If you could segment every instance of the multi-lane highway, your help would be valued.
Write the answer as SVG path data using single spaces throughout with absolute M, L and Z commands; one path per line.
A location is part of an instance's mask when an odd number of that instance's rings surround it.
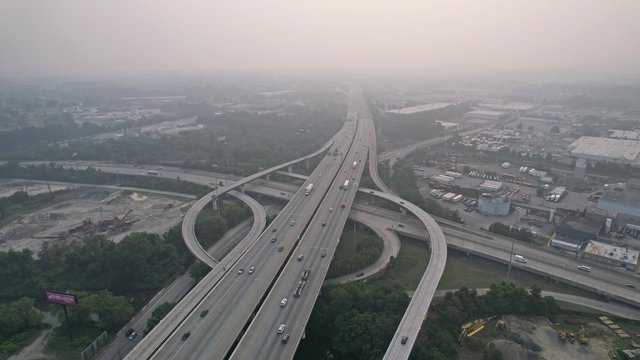
M 275 220 L 252 246 L 247 249 L 237 262 L 228 268 L 226 274 L 204 298 L 187 319 L 165 340 L 160 348 L 152 354 L 154 358 L 171 359 L 223 358 L 238 337 L 262 298 L 283 265 L 292 255 L 292 251 L 323 198 L 341 166 L 345 156 L 351 146 L 356 129 L 356 122 L 347 122 L 341 136 L 335 140 L 334 148 L 338 147 L 338 154 L 326 156 L 304 185 L 315 184 L 313 189 L 307 196 L 302 189 L 295 195 Z
M 305 327 L 312 310 L 328 269 L 357 190 L 367 156 L 368 128 L 359 125 L 354 142 L 330 188 L 291 259 L 286 265 L 263 304 L 232 355 L 232 359 L 281 359 L 292 358 L 303 335 Z M 309 274 L 303 279 L 303 269 L 310 269 Z M 283 332 L 277 329 L 284 324 Z M 298 290 L 299 296 L 295 295 Z
M 394 359 L 407 358 L 435 291 L 446 260 L 446 242 L 443 232 L 433 219 L 416 206 L 392 195 L 377 174 L 375 150 L 375 130 L 362 97 L 352 91 L 349 97 L 351 121 L 325 146 L 323 151 L 333 146 L 340 147 L 340 157 L 325 158 L 304 185 L 314 183 L 314 190 L 307 197 L 299 190 L 272 225 L 251 245 L 237 249 L 237 262 L 226 262 L 221 272 L 219 264 L 212 272 L 217 276 L 206 279 L 201 287 L 198 299 L 190 310 L 175 317 L 181 324 L 172 326 L 171 334 L 161 339 L 162 344 L 130 358 L 148 358 L 152 356 L 163 359 L 186 358 L 223 358 L 234 349 L 232 358 L 292 358 L 316 299 L 352 203 L 367 155 L 369 153 L 369 172 L 382 193 L 371 190 L 373 194 L 413 213 L 428 230 L 432 259 L 384 357 Z M 442 137 L 384 154 L 378 160 L 401 158 L 418 149 L 444 141 L 449 137 Z M 235 184 L 215 191 L 208 200 L 278 169 L 288 166 L 291 162 L 240 180 Z M 546 266 L 553 267 L 553 260 L 547 262 L 533 254 L 527 253 L 534 261 L 527 265 L 529 271 L 548 273 Z M 292 296 L 300 287 L 304 267 L 310 269 L 299 297 Z M 505 257 L 504 250 L 497 248 L 488 250 L 497 261 Z M 192 225 L 188 223 L 183 229 L 186 240 L 192 241 Z M 614 288 L 607 294 L 629 296 L 627 289 Z M 565 279 L 575 276 L 575 268 L 568 276 L 560 270 L 553 275 Z M 487 236 L 478 242 L 468 240 L 466 231 L 462 238 L 481 248 Z M 277 238 L 271 243 L 271 228 L 276 228 Z M 277 330 L 281 323 L 286 325 L 280 335 Z M 472 245 L 468 244 L 464 249 L 471 251 Z M 484 130 L 476 129 L 466 133 Z M 282 251 L 278 251 L 281 241 Z

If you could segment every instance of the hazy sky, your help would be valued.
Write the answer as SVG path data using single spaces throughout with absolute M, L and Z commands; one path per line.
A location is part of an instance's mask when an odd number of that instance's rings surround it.
M 634 0 L 374 0 L 0 0 L 0 76 L 61 75 L 144 71 L 287 70 L 304 71 L 417 72 L 441 74 L 550 71 L 640 73 L 640 1 Z

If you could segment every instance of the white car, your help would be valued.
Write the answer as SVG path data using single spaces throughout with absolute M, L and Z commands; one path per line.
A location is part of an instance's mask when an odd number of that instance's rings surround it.
M 255 267 L 252 266 L 248 271 L 249 274 L 253 274 L 255 271 Z
M 283 298 L 280 303 L 281 308 L 282 307 L 286 306 L 288 300 L 286 299 L 288 298 Z
M 278 335 L 279 334 L 282 334 L 284 331 L 286 327 L 286 325 L 284 324 L 280 324 L 277 330 Z

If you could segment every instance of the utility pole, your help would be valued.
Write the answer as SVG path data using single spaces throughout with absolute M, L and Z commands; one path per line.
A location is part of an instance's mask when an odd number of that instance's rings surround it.
M 514 250 L 515 243 L 516 239 L 515 234 L 513 237 L 511 250 L 510 255 L 509 263 L 507 273 L 507 277 L 509 278 L 510 277 L 510 273 L 512 266 L 512 262 Z M 518 219 L 520 211 L 520 207 L 515 207 L 516 214 L 514 226 L 517 232 Z

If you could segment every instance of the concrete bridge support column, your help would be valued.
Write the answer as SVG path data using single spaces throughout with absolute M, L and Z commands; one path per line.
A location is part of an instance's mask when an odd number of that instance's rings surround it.
M 218 197 L 217 199 L 217 197 L 212 200 L 212 210 L 217 211 L 218 211 L 219 207 Z
M 243 184 L 241 187 L 240 185 L 240 189 L 241 193 L 243 193 L 244 195 L 245 191 L 245 187 Z
M 310 159 L 307 159 L 306 162 L 306 169 L 309 169 L 310 167 Z
M 293 172 L 293 167 L 294 166 L 290 165 L 287 167 L 287 171 L 291 173 Z
M 270 181 L 271 175 L 272 174 L 267 174 L 266 176 L 266 180 L 269 181 Z
M 400 208 L 400 211 L 402 215 L 407 215 L 407 212 L 405 208 Z

